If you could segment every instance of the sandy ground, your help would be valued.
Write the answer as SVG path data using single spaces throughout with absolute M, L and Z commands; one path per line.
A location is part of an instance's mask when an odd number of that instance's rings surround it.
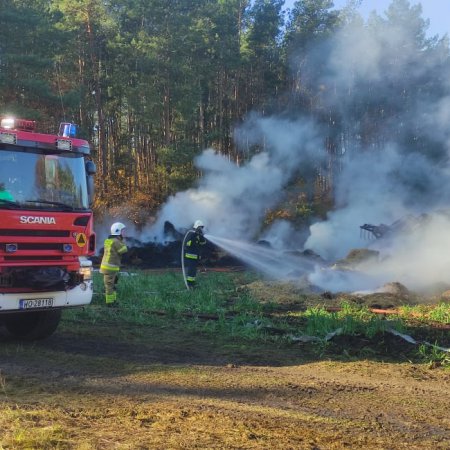
M 184 331 L 176 325 L 137 330 L 125 327 L 97 326 L 94 332 L 76 324 L 63 325 L 51 338 L 38 343 L 22 344 L 6 341 L 0 342 L 1 379 L 0 400 L 0 448 L 153 449 L 183 449 L 206 448 L 235 449 L 450 449 L 450 371 L 409 362 L 405 356 L 410 345 L 393 336 L 380 343 L 376 355 L 370 342 L 359 342 L 357 355 L 349 354 L 346 349 L 353 348 L 350 342 L 335 342 L 320 355 L 310 353 L 309 344 L 294 344 L 288 348 L 270 344 L 256 348 L 247 347 L 244 342 L 213 342 L 206 336 Z

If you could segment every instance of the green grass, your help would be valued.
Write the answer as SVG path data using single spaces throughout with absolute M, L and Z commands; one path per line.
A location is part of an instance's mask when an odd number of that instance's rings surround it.
M 429 345 L 421 344 L 418 349 L 418 353 L 424 363 L 427 363 L 430 368 L 438 366 L 441 366 L 447 369 L 450 369 L 450 353 L 440 350 L 437 342 L 435 345 Z
M 405 318 L 413 318 L 419 321 L 427 322 L 431 321 L 442 324 L 450 324 L 450 303 L 441 302 L 436 305 L 430 305 L 426 304 L 414 306 L 408 306 L 406 305 L 399 308 L 400 312 L 400 317 Z
M 276 299 L 270 303 L 262 303 L 248 290 L 241 287 L 255 279 L 255 274 L 241 273 L 211 272 L 199 274 L 197 290 L 186 291 L 180 272 L 157 273 L 137 271 L 126 276 L 121 275 L 118 287 L 118 298 L 121 306 L 119 310 L 106 308 L 104 304 L 103 283 L 101 275 L 96 273 L 94 277 L 94 298 L 92 306 L 67 311 L 64 317 L 67 322 L 83 322 L 91 324 L 114 323 L 141 326 L 162 326 L 169 320 L 176 320 L 178 325 L 189 331 L 198 332 L 222 339 L 236 338 L 245 341 L 258 341 L 289 342 L 291 336 L 313 336 L 325 341 L 328 335 L 337 331 L 341 335 L 371 338 L 385 333 L 387 329 L 394 329 L 405 334 L 409 317 L 420 315 L 422 321 L 429 320 L 446 324 L 449 323 L 450 305 L 442 303 L 436 306 L 403 307 L 397 316 L 389 316 L 389 321 L 383 316 L 372 313 L 367 307 L 348 302 L 343 304 L 339 312 L 328 312 L 322 307 L 309 307 L 303 312 L 290 313 L 281 309 L 277 311 Z
M 118 285 L 118 298 L 121 308 L 117 310 L 106 308 L 104 302 L 102 275 L 94 273 L 94 298 L 91 306 L 83 308 L 66 311 L 65 320 L 72 321 L 85 321 L 95 325 L 107 321 L 117 321 L 133 324 L 150 326 L 161 321 L 161 316 L 168 319 L 185 318 L 187 329 L 196 329 L 203 332 L 254 339 L 258 336 L 262 338 L 261 326 L 253 326 L 255 322 L 268 324 L 268 319 L 264 317 L 264 307 L 245 291 L 237 292 L 235 285 L 248 282 L 252 276 L 248 274 L 210 273 L 206 276 L 200 275 L 199 286 L 195 291 L 187 291 L 180 273 L 169 272 L 161 274 L 138 272 L 125 276 L 121 276 Z
M 340 329 L 340 335 L 351 335 L 349 336 L 359 335 L 371 338 L 380 333 L 384 333 L 389 327 L 401 332 L 404 328 L 400 319 L 387 321 L 381 316 L 371 313 L 367 307 L 363 306 L 356 306 L 349 303 L 343 303 L 341 311 L 335 312 L 327 312 L 324 308 L 318 307 L 309 308 L 304 314 L 307 319 L 306 334 L 313 336 L 324 337 L 328 334 Z

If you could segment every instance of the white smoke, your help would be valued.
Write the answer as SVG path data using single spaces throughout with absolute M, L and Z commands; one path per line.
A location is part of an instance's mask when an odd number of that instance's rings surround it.
M 284 250 L 297 250 L 301 249 L 306 237 L 306 230 L 297 230 L 288 220 L 277 220 L 272 223 L 270 227 L 261 234 L 261 239 L 270 243 L 273 248 Z
M 95 220 L 95 228 L 97 245 L 96 246 L 98 252 L 103 248 L 103 244 L 105 240 L 110 234 L 112 225 L 117 222 L 120 222 L 124 224 L 126 228 L 123 232 L 123 234 L 126 238 L 139 236 L 140 232 L 132 221 L 126 218 L 126 214 L 120 213 L 122 214 L 112 215 L 108 214 L 103 216 L 101 220 Z
M 318 267 L 309 277 L 310 281 L 324 289 L 335 291 L 354 291 L 362 290 L 369 291 L 374 290 L 387 283 L 394 281 L 399 282 L 413 290 L 426 292 L 435 285 L 442 283 L 447 287 L 450 283 L 450 255 L 446 250 L 450 245 L 450 235 L 448 231 L 450 224 L 450 211 L 438 211 L 426 216 L 425 223 L 415 222 L 417 226 L 406 233 L 393 236 L 393 239 L 384 241 L 376 241 L 372 247 L 380 252 L 378 260 L 371 259 L 357 267 L 355 271 L 341 271 Z
M 336 209 L 329 213 L 326 221 L 316 223 L 310 227 L 311 234 L 305 245 L 328 259 L 342 258 L 348 253 L 349 249 L 356 248 L 362 245 L 359 234 L 359 226 L 364 223 L 379 224 L 390 224 L 408 214 L 416 215 L 426 211 L 432 206 L 439 206 L 439 192 L 447 189 L 449 181 L 445 173 L 420 154 L 401 154 L 396 146 L 389 144 L 379 152 L 355 154 L 346 163 L 338 177 L 335 191 L 336 199 Z
M 322 109 L 340 112 L 342 122 L 356 139 L 344 143 L 339 154 L 342 169 L 334 176 L 335 209 L 328 214 L 327 219 L 312 225 L 305 247 L 328 259 L 342 258 L 352 249 L 367 246 L 367 242 L 360 240 L 359 227 L 362 223 L 389 224 L 409 214 L 415 215 L 450 206 L 450 169 L 446 163 L 450 154 L 450 72 L 448 66 L 448 46 L 441 42 L 441 48 L 429 53 L 417 47 L 419 23 L 398 20 L 394 23 L 374 17 L 368 25 L 357 19 L 337 33 L 325 46 L 313 50 L 308 60 L 319 62 L 321 69 L 302 67 L 306 74 L 305 78 L 318 93 Z M 311 119 L 286 120 L 281 118 L 252 116 L 236 132 L 236 144 L 242 150 L 258 147 L 259 152 L 242 165 L 237 165 L 210 148 L 196 159 L 196 166 L 204 173 L 197 187 L 175 195 L 163 206 L 153 227 L 145 232 L 150 236 L 161 236 L 164 221 L 170 221 L 178 229 L 189 228 L 196 219 L 204 220 L 208 234 L 227 238 L 247 240 L 263 237 L 275 246 L 297 248 L 303 237 L 301 233 L 295 234 L 287 222 L 277 222 L 262 234 L 262 223 L 267 210 L 277 205 L 287 184 L 296 175 L 313 171 L 326 161 L 327 155 L 324 149 L 325 130 Z M 364 273 L 351 276 L 337 272 L 320 271 L 311 276 L 322 286 L 333 291 L 340 290 L 370 288 L 389 281 L 403 281 L 413 286 L 450 279 L 449 259 L 446 254 L 450 243 L 450 221 L 446 215 L 440 215 L 420 231 L 393 242 L 383 262 L 366 268 Z M 371 129 L 366 124 L 373 114 L 371 101 L 375 98 L 384 99 L 380 104 L 398 112 L 385 111 L 392 120 L 385 124 L 383 139 L 372 136 L 367 140 L 376 143 L 369 147 L 365 146 L 363 132 Z M 434 82 L 435 76 L 437 89 L 447 89 L 439 98 L 433 97 L 433 89 L 425 86 L 420 97 L 409 92 L 411 82 L 414 90 L 422 83 Z M 407 135 L 415 135 L 418 140 L 426 138 L 430 148 L 404 148 Z M 399 97 L 399 92 L 411 101 L 395 102 Z M 376 111 L 381 119 L 384 111 Z
M 287 121 L 275 118 L 253 118 L 236 132 L 241 143 L 245 141 L 246 145 L 259 145 L 262 150 L 251 158 L 248 162 L 240 166 L 211 149 L 206 150 L 194 161 L 203 174 L 197 188 L 178 193 L 171 197 L 161 210 L 153 227 L 146 232 L 150 236 L 161 236 L 165 220 L 169 221 L 178 229 L 189 228 L 196 219 L 201 219 L 205 224 L 206 231 L 214 235 L 232 237 L 238 239 L 255 239 L 261 231 L 263 219 L 268 209 L 276 205 L 281 197 L 284 188 L 300 165 L 310 164 L 323 158 L 323 145 L 316 128 L 309 120 Z
M 426 225 L 411 233 L 397 236 L 381 254 L 382 261 L 367 267 L 357 274 L 317 270 L 310 279 L 329 290 L 372 289 L 389 281 L 399 281 L 413 288 L 450 280 L 450 265 L 445 249 L 450 242 L 449 236 L 450 222 L 448 215 L 434 214 L 436 208 L 449 208 L 450 175 L 447 163 L 450 149 L 450 104 L 449 97 L 433 98 L 425 96 L 408 105 L 409 109 L 399 110 L 397 122 L 389 124 L 392 134 L 390 140 L 377 147 L 349 155 L 338 178 L 336 186 L 336 209 L 328 214 L 327 220 L 311 225 L 310 236 L 305 245 L 328 259 L 342 258 L 353 248 L 364 247 L 364 243 L 358 240 L 358 226 L 363 223 L 390 224 L 403 217 L 428 212 L 433 219 Z M 342 30 L 337 36 L 330 57 L 326 82 L 338 87 L 335 92 L 349 92 L 352 98 L 329 97 L 326 101 L 339 106 L 345 115 L 347 108 L 359 94 L 358 86 L 362 84 L 378 90 L 380 97 L 389 97 L 391 84 L 408 94 L 409 85 L 400 81 L 402 77 L 416 80 L 431 75 L 449 80 L 450 70 L 443 68 L 435 53 L 418 52 L 415 46 L 414 24 L 403 23 L 402 26 L 388 27 L 385 21 L 367 27 L 357 23 Z M 402 146 L 401 139 L 406 130 L 413 130 L 419 140 L 423 134 L 428 140 L 430 146 L 421 153 Z

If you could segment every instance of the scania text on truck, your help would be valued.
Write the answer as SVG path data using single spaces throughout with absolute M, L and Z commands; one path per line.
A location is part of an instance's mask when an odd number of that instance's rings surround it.
M 76 137 L 76 125 L 69 123 L 62 123 L 58 134 L 37 133 L 35 121 L 4 117 L 0 122 L 0 325 L 6 333 L 16 338 L 33 340 L 47 337 L 55 331 L 60 321 L 62 309 L 90 304 L 93 296 L 92 263 L 89 259 L 95 252 L 95 238 L 91 206 L 93 201 L 95 165 L 90 158 L 90 147 L 87 141 Z

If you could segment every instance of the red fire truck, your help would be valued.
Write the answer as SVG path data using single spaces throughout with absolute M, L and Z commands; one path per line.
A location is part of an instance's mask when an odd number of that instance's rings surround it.
M 87 141 L 76 138 L 76 125 L 69 123 L 62 123 L 58 134 L 36 133 L 35 121 L 7 118 L 2 118 L 0 124 L 0 325 L 4 333 L 16 338 L 32 340 L 44 338 L 52 334 L 58 326 L 63 308 L 90 304 L 93 295 L 92 262 L 87 258 L 95 253 L 95 237 L 91 207 L 93 200 L 95 165 L 90 158 L 90 147 Z

